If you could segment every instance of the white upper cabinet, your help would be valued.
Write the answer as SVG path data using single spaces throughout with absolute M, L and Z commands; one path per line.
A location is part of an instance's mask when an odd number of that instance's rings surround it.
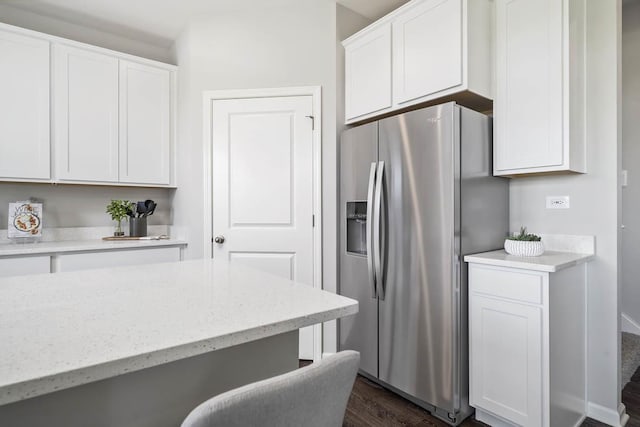
M 55 131 L 56 177 L 61 180 L 84 181 L 118 182 L 118 91 L 119 61 L 114 57 L 64 45 L 55 45 L 54 50 L 54 72 L 55 104 L 54 113 Z
M 585 2 L 564 0 L 496 0 L 496 83 L 494 149 L 494 175 L 512 175 L 545 172 L 586 172 L 584 125 L 585 121 L 584 67 L 585 53 Z
M 50 176 L 50 94 L 49 72 L 50 52 L 50 45 L 48 41 L 0 29 L 0 179 L 31 180 L 48 180 Z
M 107 185 L 175 187 L 175 159 L 176 81 L 177 67 L 146 59 L 0 23 L 0 134 L 0 181 L 23 181 Z
M 171 73 L 167 70 L 127 61 L 120 60 L 120 182 L 151 184 L 170 184 L 171 174 L 170 166 L 171 154 Z
M 394 103 L 400 104 L 462 84 L 462 2 L 458 0 L 430 0 L 420 4 L 400 15 L 393 23 L 393 46 L 394 84 Z
M 345 74 L 346 124 L 353 123 L 415 105 L 433 104 L 439 101 L 457 100 L 460 104 L 475 108 L 491 108 L 493 74 L 492 23 L 492 2 L 488 0 L 413 0 L 344 41 L 346 70 Z
M 377 27 L 353 39 L 345 48 L 345 85 L 346 91 L 345 96 L 346 102 L 345 109 L 347 118 L 355 118 L 370 113 L 390 108 L 392 104 L 391 79 L 391 25 L 388 23 Z

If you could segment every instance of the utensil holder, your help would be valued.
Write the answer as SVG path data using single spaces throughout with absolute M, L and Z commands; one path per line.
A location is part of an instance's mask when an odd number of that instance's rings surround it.
M 129 235 L 132 237 L 143 237 L 147 236 L 147 217 L 141 217 L 139 218 L 130 218 L 129 221 L 130 230 Z

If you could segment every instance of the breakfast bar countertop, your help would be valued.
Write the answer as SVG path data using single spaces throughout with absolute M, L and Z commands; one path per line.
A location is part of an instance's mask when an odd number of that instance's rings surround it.
M 0 339 L 3 349 L 0 365 L 0 405 L 96 381 L 272 336 L 356 313 L 358 309 L 357 301 L 243 266 L 212 260 L 194 260 L 180 262 L 52 274 L 0 278 Z

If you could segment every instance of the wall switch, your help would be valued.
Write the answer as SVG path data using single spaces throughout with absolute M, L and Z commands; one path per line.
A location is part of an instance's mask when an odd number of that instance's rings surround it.
M 623 187 L 627 187 L 628 183 L 628 171 L 626 170 L 622 170 L 621 173 L 621 186 Z
M 570 196 L 546 196 L 546 209 L 570 209 Z

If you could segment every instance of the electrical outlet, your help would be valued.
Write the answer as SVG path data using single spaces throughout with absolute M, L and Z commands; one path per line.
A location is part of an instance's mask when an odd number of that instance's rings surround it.
M 570 209 L 570 196 L 546 196 L 546 209 Z

